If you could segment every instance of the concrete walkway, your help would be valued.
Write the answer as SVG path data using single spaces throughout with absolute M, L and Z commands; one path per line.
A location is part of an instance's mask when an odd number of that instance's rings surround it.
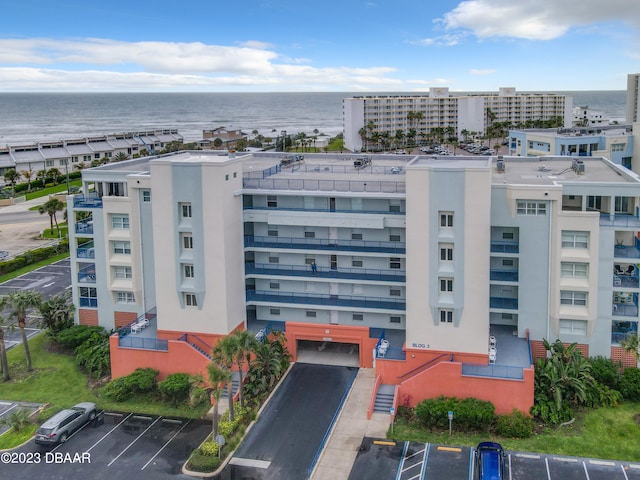
M 375 380 L 375 370 L 361 368 L 358 373 L 328 440 L 310 478 L 314 480 L 344 480 L 348 478 L 362 441 L 364 437 L 385 438 L 390 425 L 390 415 L 374 413 L 371 420 L 367 420 L 367 410 L 370 402 Z

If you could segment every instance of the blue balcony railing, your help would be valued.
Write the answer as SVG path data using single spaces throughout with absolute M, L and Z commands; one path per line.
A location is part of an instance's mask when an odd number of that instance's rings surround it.
M 622 245 L 616 245 L 614 249 L 614 258 L 640 258 L 640 249 L 634 246 Z
M 491 241 L 490 246 L 491 252 L 496 253 L 519 253 L 519 246 L 518 242 L 510 241 Z
M 76 222 L 75 226 L 75 230 L 77 234 L 93 234 L 93 221 L 92 217 L 87 219 Z
M 518 309 L 518 298 L 496 297 L 491 296 L 490 299 L 490 308 L 503 309 Z
M 95 266 L 96 265 L 92 264 L 88 266 L 79 270 L 78 275 L 78 282 L 83 283 L 95 283 L 96 279 L 96 273 Z
M 314 275 L 309 265 L 289 265 L 277 264 L 245 263 L 245 274 L 249 275 L 253 274 L 273 276 L 285 276 L 331 278 L 401 282 L 406 282 L 406 272 L 403 270 L 396 271 L 392 270 L 368 269 L 360 268 L 346 268 L 332 269 L 328 267 L 317 267 L 317 271 Z
M 91 196 L 76 195 L 74 198 L 74 208 L 102 208 L 103 204 L 102 202 L 102 198 L 97 196 Z
M 79 300 L 80 307 L 90 307 L 95 308 L 98 306 L 98 302 L 97 298 L 87 297 L 80 297 Z
M 500 365 L 485 365 L 462 363 L 462 375 L 475 376 L 521 380 L 524 378 L 523 367 Z
M 244 247 L 283 248 L 313 250 L 338 251 L 383 252 L 383 253 L 404 254 L 406 251 L 405 242 L 366 241 L 358 240 L 336 240 L 309 238 L 279 237 L 270 236 L 244 236 Z
M 360 214 L 375 214 L 404 215 L 407 213 L 403 211 L 373 210 L 362 209 L 358 210 L 344 209 L 332 209 L 328 208 L 316 209 L 302 208 L 280 207 L 266 207 L 244 206 L 243 210 L 289 211 L 311 212 L 326 213 L 337 213 Z
M 76 250 L 76 254 L 77 258 L 88 259 L 95 259 L 95 253 L 94 242 L 90 241 L 83 244 L 79 246 Z
M 517 282 L 518 280 L 518 270 L 495 270 L 491 269 L 490 272 L 490 280 L 500 281 L 504 281 Z
M 286 303 L 308 305 L 342 306 L 356 308 L 368 308 L 397 310 L 401 311 L 406 309 L 406 303 L 405 299 L 398 299 L 349 295 L 336 295 L 269 291 L 255 290 L 249 290 L 245 293 L 247 302 L 256 301 L 275 303 Z
M 612 315 L 615 316 L 638 317 L 638 308 L 637 304 L 628 304 L 612 303 Z
M 146 338 L 141 336 L 127 335 L 118 339 L 119 348 L 132 348 L 153 350 L 164 351 L 168 351 L 168 340 L 164 340 L 155 338 Z
M 293 190 L 318 191 L 363 192 L 386 193 L 406 193 L 406 187 L 405 182 L 365 180 L 340 180 L 322 179 L 280 178 L 272 176 L 264 179 L 248 178 L 243 178 L 243 188 L 250 189 L 285 190 L 289 191 Z
M 636 228 L 640 227 L 640 220 L 638 217 L 628 214 L 617 213 L 613 216 L 609 214 L 604 214 L 600 214 L 599 222 L 600 226 L 627 227 L 631 227 Z
M 640 284 L 640 280 L 637 273 L 638 271 L 636 268 L 635 271 L 636 273 L 631 275 L 617 274 L 613 275 L 613 287 L 632 288 L 639 288 Z

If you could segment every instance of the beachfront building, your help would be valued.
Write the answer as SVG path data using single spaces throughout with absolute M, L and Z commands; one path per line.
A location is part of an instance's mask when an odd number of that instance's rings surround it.
M 139 367 L 157 368 L 163 376 L 173 372 L 203 373 L 215 342 L 236 329 L 247 329 L 259 338 L 281 330 L 295 361 L 319 355 L 327 362 L 376 369 L 377 379 L 369 412 L 374 410 L 376 393 L 391 391 L 396 405 L 406 398 L 413 403 L 436 395 L 473 396 L 494 402 L 497 412 L 528 411 L 533 402 L 533 360 L 544 355 L 543 339 L 577 342 L 584 353 L 635 362 L 618 344 L 622 338 L 638 331 L 640 232 L 640 177 L 601 157 L 446 157 L 393 155 L 351 156 L 315 154 L 289 157 L 273 153 L 231 154 L 198 150 L 109 164 L 81 172 L 85 195 L 68 196 L 73 299 L 78 323 L 118 330 L 111 338 L 112 375 L 117 378 Z
M 610 120 L 605 116 L 603 112 L 590 109 L 588 105 L 586 106 L 577 106 L 573 108 L 572 127 L 584 127 L 605 126 L 610 124 Z
M 640 110 L 640 73 L 636 73 L 634 74 L 628 74 L 627 83 L 626 116 L 626 122 L 630 124 L 640 122 L 640 118 L 639 114 Z
M 343 123 L 345 148 L 352 151 L 360 151 L 367 147 L 375 149 L 377 145 L 369 145 L 364 136 L 370 137 L 374 131 L 378 133 L 378 140 L 387 136 L 394 138 L 398 131 L 402 131 L 404 136 L 411 135 L 415 130 L 414 141 L 423 142 L 432 137 L 435 129 L 442 129 L 461 140 L 469 133 L 473 132 L 477 135 L 484 135 L 491 126 L 500 123 L 514 125 L 522 124 L 526 125 L 538 121 L 547 121 L 560 118 L 563 127 L 572 127 L 572 98 L 554 94 L 528 94 L 516 93 L 515 88 L 501 87 L 497 94 L 450 94 L 449 88 L 430 88 L 428 95 L 370 96 L 360 96 L 343 99 Z
M 129 132 L 53 141 L 48 141 L 20 144 L 11 144 L 0 148 L 0 176 L 10 169 L 15 169 L 19 172 L 31 172 L 34 178 L 37 171 L 57 168 L 61 173 L 83 167 L 88 167 L 93 161 L 105 158 L 112 159 L 121 154 L 129 158 L 139 155 L 144 149 L 149 154 L 162 150 L 170 143 L 175 142 L 183 143 L 183 138 L 176 129 L 157 130 Z
M 207 130 L 203 130 L 203 138 L 199 143 L 202 148 L 221 150 L 229 150 L 235 148 L 240 139 L 248 140 L 248 135 L 238 128 L 221 126 L 214 129 Z
M 580 127 L 565 129 L 533 129 L 509 130 L 508 150 L 509 155 L 524 156 L 544 156 L 548 155 L 557 156 L 600 156 L 610 159 L 613 163 L 633 169 L 634 136 L 632 126 L 620 126 Z

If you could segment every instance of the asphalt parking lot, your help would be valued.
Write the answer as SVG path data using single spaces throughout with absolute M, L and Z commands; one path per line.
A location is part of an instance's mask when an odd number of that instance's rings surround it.
M 374 478 L 378 480 L 440 479 L 455 480 L 468 480 L 474 478 L 473 463 L 473 449 L 468 447 L 450 447 L 432 444 L 424 444 L 412 442 L 390 442 L 365 437 L 349 477 L 350 480 L 358 480 L 366 478 Z M 640 480 L 640 464 L 625 462 L 507 451 L 505 479 L 512 480 Z
M 37 446 L 33 441 L 18 449 L 0 454 L 1 461 L 0 470 L 2 478 L 25 479 L 90 479 L 109 480 L 117 478 L 160 480 L 165 479 L 186 478 L 181 472 L 182 466 L 193 449 L 197 447 L 211 431 L 211 423 L 207 421 L 106 412 L 102 412 L 93 423 L 89 423 L 74 433 L 64 444 L 51 448 Z
M 70 272 L 70 260 L 67 258 L 27 273 L 3 283 L 0 287 L 0 296 L 6 295 L 14 291 L 21 290 L 34 290 L 40 292 L 44 298 L 63 292 L 70 287 L 71 283 Z
M 246 437 L 220 478 L 227 480 L 236 479 L 248 480 L 257 479 L 265 480 L 298 479 L 308 478 L 309 472 L 316 460 L 316 456 L 348 391 L 359 369 L 350 367 L 296 363 L 265 408 L 259 419 L 250 430 Z
M 22 409 L 26 409 L 33 413 L 43 404 L 24 402 L 0 401 L 0 419 L 8 417 L 17 410 Z M 0 435 L 7 431 L 10 427 L 6 425 L 0 424 Z

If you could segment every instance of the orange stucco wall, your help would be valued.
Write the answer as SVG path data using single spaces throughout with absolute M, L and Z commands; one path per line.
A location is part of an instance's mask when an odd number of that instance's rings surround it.
M 297 340 L 330 341 L 344 343 L 359 344 L 360 366 L 365 368 L 369 368 L 373 366 L 372 350 L 376 346 L 377 338 L 369 338 L 369 328 L 365 327 L 323 324 L 314 324 L 291 322 L 287 322 L 285 335 L 287 339 L 287 347 L 292 356 L 294 362 L 297 358 Z
M 405 398 L 409 398 L 409 403 L 412 407 L 424 399 L 437 397 L 441 395 L 460 398 L 472 397 L 491 402 L 494 404 L 497 414 L 508 414 L 515 408 L 523 412 L 528 413 L 534 401 L 534 373 L 533 368 L 524 369 L 524 380 L 518 380 L 469 376 L 462 376 L 462 363 L 456 362 L 441 362 L 401 383 L 399 389 L 398 402 L 403 405 Z
M 91 309 L 78 309 L 79 324 L 84 325 L 94 326 L 98 326 L 99 322 L 98 317 L 98 311 Z

